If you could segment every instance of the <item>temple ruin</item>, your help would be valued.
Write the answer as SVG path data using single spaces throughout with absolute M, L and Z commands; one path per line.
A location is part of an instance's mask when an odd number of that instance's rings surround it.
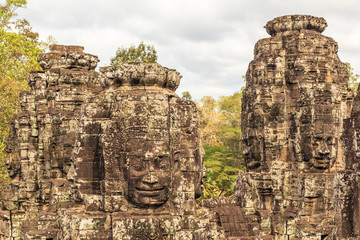
M 346 66 L 337 56 L 338 46 L 334 40 L 321 34 L 327 26 L 325 19 L 306 15 L 293 15 L 275 18 L 264 26 L 271 37 L 259 40 L 255 45 L 254 58 L 249 64 L 242 103 L 242 124 L 243 144 L 246 172 L 240 172 L 235 189 L 235 197 L 204 200 L 201 207 L 195 201 L 201 194 L 201 185 L 205 172 L 197 109 L 193 102 L 179 98 L 174 92 L 179 85 L 181 74 L 156 63 L 124 63 L 120 66 L 102 67 L 99 72 L 95 71 L 98 61 L 96 56 L 85 53 L 82 46 L 53 45 L 50 52 L 42 55 L 38 61 L 44 70 L 31 73 L 29 80 L 30 90 L 21 94 L 21 113 L 14 117 L 10 133 L 6 162 L 11 180 L 7 189 L 3 192 L 0 213 L 0 239 L 32 239 L 36 240 L 67 239 L 273 239 L 360 239 L 360 194 L 359 165 L 360 93 L 356 97 L 348 87 L 349 78 Z
M 225 233 L 228 238 L 243 239 L 359 239 L 359 197 L 358 134 L 359 124 L 357 103 L 359 96 L 353 99 L 353 93 L 348 87 L 348 76 L 346 64 L 342 63 L 337 55 L 338 45 L 334 40 L 321 34 L 328 25 L 323 18 L 304 15 L 293 15 L 280 17 L 268 22 L 265 27 L 271 37 L 259 40 L 254 48 L 254 60 L 250 62 L 246 76 L 246 86 L 243 92 L 242 109 L 243 152 L 245 160 L 246 172 L 240 172 L 235 189 L 235 199 L 213 199 L 204 201 L 204 205 L 217 213 L 220 220 L 219 225 L 225 229 Z
M 258 235 L 267 234 L 291 238 L 305 238 L 322 239 L 336 233 L 335 211 L 336 179 L 338 172 L 345 171 L 344 147 L 341 139 L 344 128 L 344 120 L 348 118 L 351 109 L 352 93 L 348 88 L 348 76 L 345 64 L 340 61 L 337 55 L 338 46 L 334 40 L 321 34 L 327 25 L 323 18 L 296 15 L 276 18 L 266 24 L 265 28 L 271 37 L 257 41 L 254 52 L 254 60 L 250 63 L 247 74 L 247 85 L 244 92 L 242 122 L 244 145 L 244 155 L 247 168 L 244 178 L 239 184 L 247 184 L 248 192 L 240 194 L 241 202 L 245 202 L 245 210 L 259 212 L 260 231 Z
M 215 214 L 204 208 L 197 207 L 195 200 L 201 193 L 201 180 L 205 172 L 202 159 L 204 152 L 201 144 L 197 111 L 195 103 L 180 98 L 174 93 L 181 77 L 179 73 L 155 63 L 125 63 L 121 66 L 100 68 L 100 72 L 94 71 L 98 61 L 97 57 L 83 52 L 83 47 L 54 45 L 49 53 L 42 55 L 39 62 L 44 70 L 31 73 L 29 83 L 31 90 L 21 95 L 22 112 L 14 118 L 8 150 L 7 164 L 12 181 L 3 196 L 0 224 L 1 239 L 188 239 L 220 239 L 224 233 L 216 229 Z

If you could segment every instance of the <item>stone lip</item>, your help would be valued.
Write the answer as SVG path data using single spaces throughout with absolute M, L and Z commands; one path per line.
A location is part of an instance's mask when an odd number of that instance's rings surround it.
M 327 23 L 325 19 L 321 17 L 316 17 L 309 15 L 285 15 L 287 16 L 278 17 L 268 22 L 265 26 L 267 33 L 271 35 L 271 36 L 275 36 L 276 34 L 288 31 L 299 30 L 305 29 L 308 30 L 313 30 L 319 32 L 323 32 L 327 26 Z
M 105 76 L 106 80 L 104 83 L 106 87 L 113 85 L 118 86 L 156 86 L 169 89 L 175 91 L 179 85 L 182 77 L 178 71 L 164 67 L 157 63 L 144 63 L 132 62 L 130 63 L 123 63 L 117 66 L 101 67 L 100 72 Z
M 45 53 L 40 55 L 38 61 L 43 70 L 53 69 L 58 68 L 71 69 L 75 68 L 79 69 L 94 70 L 96 67 L 99 60 L 97 56 L 89 54 L 83 52 L 84 47 L 80 46 L 64 45 L 50 45 L 50 53 Z

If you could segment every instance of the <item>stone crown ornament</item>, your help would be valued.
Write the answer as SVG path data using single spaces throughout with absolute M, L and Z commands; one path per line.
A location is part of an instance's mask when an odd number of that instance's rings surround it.
M 99 60 L 97 56 L 89 54 L 83 52 L 84 47 L 80 46 L 75 46 L 55 45 L 55 44 L 50 46 L 50 53 L 45 53 L 40 55 L 38 61 L 43 70 L 53 69 L 58 68 L 69 69 L 76 68 L 80 68 L 88 70 L 94 70 L 96 67 Z
M 220 240 L 229 239 L 360 239 L 360 147 L 360 89 L 354 99 L 348 84 L 349 77 L 346 64 L 341 62 L 337 54 L 338 46 L 333 39 L 321 34 L 327 25 L 325 19 L 306 15 L 282 16 L 268 22 L 265 27 L 271 36 L 260 40 L 255 44 L 254 59 L 250 62 L 246 76 L 246 86 L 242 92 L 241 123 L 245 172 L 240 171 L 233 197 L 204 200 L 201 207 L 195 201 L 201 194 L 202 179 L 205 174 L 200 128 L 201 123 L 195 102 L 181 98 L 173 91 L 179 86 L 181 74 L 156 63 L 122 63 L 118 66 L 101 67 L 99 72 L 95 71 L 98 60 L 96 56 L 82 52 L 85 48 L 78 46 L 51 45 L 51 53 L 41 54 L 39 61 L 44 70 L 31 72 L 29 79 L 30 90 L 20 94 L 21 112 L 14 116 L 7 144 L 5 163 L 11 179 L 9 185 L 0 195 L 0 239 L 50 240 L 93 239 L 101 240 L 122 239 L 150 239 L 154 240 L 173 239 Z
M 106 82 L 104 82 L 105 86 L 113 85 L 122 86 L 156 86 L 169 89 L 175 91 L 179 85 L 182 77 L 178 71 L 164 67 L 157 63 L 142 63 L 132 62 L 130 63 L 122 63 L 121 65 L 117 66 L 104 67 L 100 68 L 100 72 L 106 76 Z
M 14 117 L 8 145 L 6 162 L 12 182 L 0 198 L 0 239 L 95 239 L 99 240 L 126 239 L 224 239 L 224 231 L 215 224 L 215 213 L 196 205 L 196 200 L 201 194 L 201 181 L 205 173 L 203 161 L 204 150 L 201 143 L 198 112 L 194 102 L 180 98 L 174 91 L 179 86 L 181 74 L 156 63 L 122 63 L 118 66 L 101 67 L 99 72 L 95 71 L 98 60 L 96 56 L 84 52 L 84 47 L 76 46 L 52 45 L 49 53 L 41 55 L 39 61 L 44 70 L 31 72 L 29 79 L 30 90 L 22 93 L 20 99 L 22 112 Z
M 307 30 L 314 30 L 321 33 L 324 31 L 327 26 L 327 23 L 325 19 L 321 17 L 316 17 L 308 15 L 288 15 L 286 16 L 278 17 L 268 22 L 265 26 L 267 33 L 271 35 L 271 36 L 275 36 L 278 33 L 289 31 L 306 29 Z

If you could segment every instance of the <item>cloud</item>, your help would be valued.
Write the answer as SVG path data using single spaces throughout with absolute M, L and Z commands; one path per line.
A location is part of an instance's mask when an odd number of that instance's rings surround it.
M 228 0 L 135 0 L 131 1 L 119 0 L 71 0 L 56 1 L 52 0 L 30 0 L 27 9 L 20 10 L 19 14 L 29 20 L 34 30 L 39 32 L 44 39 L 49 35 L 54 36 L 60 44 L 85 45 L 85 51 L 100 56 L 100 66 L 108 65 L 117 48 L 123 46 L 127 47 L 131 44 L 137 44 L 142 40 L 146 43 L 154 44 L 159 56 L 159 63 L 167 67 L 178 69 L 183 77 L 178 93 L 187 90 L 198 100 L 205 95 L 216 97 L 223 95 L 229 95 L 239 90 L 244 84 L 242 77 L 246 72 L 247 66 L 253 58 L 253 49 L 255 44 L 259 39 L 269 37 L 263 27 L 267 21 L 279 16 L 293 14 L 306 14 L 324 17 L 329 25 L 323 34 L 334 38 L 339 44 L 339 54 L 342 60 L 351 63 L 356 73 L 360 73 L 360 47 L 358 43 L 360 38 L 360 16 L 358 12 L 358 2 L 354 0 L 287 0 L 244 0 L 240 1 Z

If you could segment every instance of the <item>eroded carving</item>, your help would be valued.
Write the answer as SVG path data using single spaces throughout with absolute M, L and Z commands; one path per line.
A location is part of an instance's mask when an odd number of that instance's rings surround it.
M 130 200 L 136 204 L 145 206 L 150 205 L 161 205 L 167 201 L 171 193 L 172 173 L 171 171 L 173 166 L 167 143 L 156 144 L 153 142 L 142 140 L 143 144 L 137 141 L 130 141 L 126 144 L 130 147 L 126 157 L 125 172 L 125 179 L 128 183 L 128 188 L 127 195 Z
M 12 181 L 4 196 L 3 207 L 4 211 L 0 211 L 1 237 L 19 239 L 195 239 L 223 239 L 223 232 L 213 221 L 215 213 L 196 206 L 196 199 L 201 193 L 201 181 L 205 171 L 196 105 L 191 101 L 181 99 L 173 92 L 178 87 L 181 76 L 175 70 L 166 68 L 156 63 L 126 63 L 120 66 L 100 68 L 100 74 L 94 71 L 98 61 L 95 56 L 84 53 L 82 47 L 57 45 L 51 47 L 52 52 L 41 56 L 40 63 L 44 70 L 32 73 L 30 80 L 31 91 L 24 93 L 22 97 L 23 113 L 15 118 L 14 128 L 9 146 L 9 163 Z
M 326 131 L 321 131 L 320 126 L 316 131 L 303 133 L 302 136 L 301 148 L 302 160 L 307 164 L 310 169 L 313 168 L 319 170 L 324 170 L 328 169 L 333 166 L 337 158 L 338 144 L 339 139 L 333 135 L 335 131 L 334 127 L 329 127 L 324 130 Z
M 334 222 L 336 218 L 334 209 L 335 179 L 343 175 L 345 164 L 342 136 L 344 129 L 344 122 L 349 116 L 352 94 L 347 85 L 348 77 L 345 64 L 340 61 L 337 55 L 338 46 L 334 40 L 320 34 L 327 25 L 325 19 L 304 15 L 293 15 L 280 17 L 268 22 L 265 27 L 271 38 L 262 39 L 255 45 L 254 60 L 250 63 L 246 76 L 246 87 L 243 93 L 242 108 L 242 127 L 246 173 L 239 175 L 236 190 L 239 203 L 246 215 L 258 214 L 260 224 L 247 226 L 253 230 L 251 236 L 269 235 L 273 237 L 296 238 L 314 238 L 320 236 L 324 237 L 333 234 L 336 228 Z M 339 206 L 348 200 L 335 200 Z M 338 190 L 336 194 L 343 197 Z

